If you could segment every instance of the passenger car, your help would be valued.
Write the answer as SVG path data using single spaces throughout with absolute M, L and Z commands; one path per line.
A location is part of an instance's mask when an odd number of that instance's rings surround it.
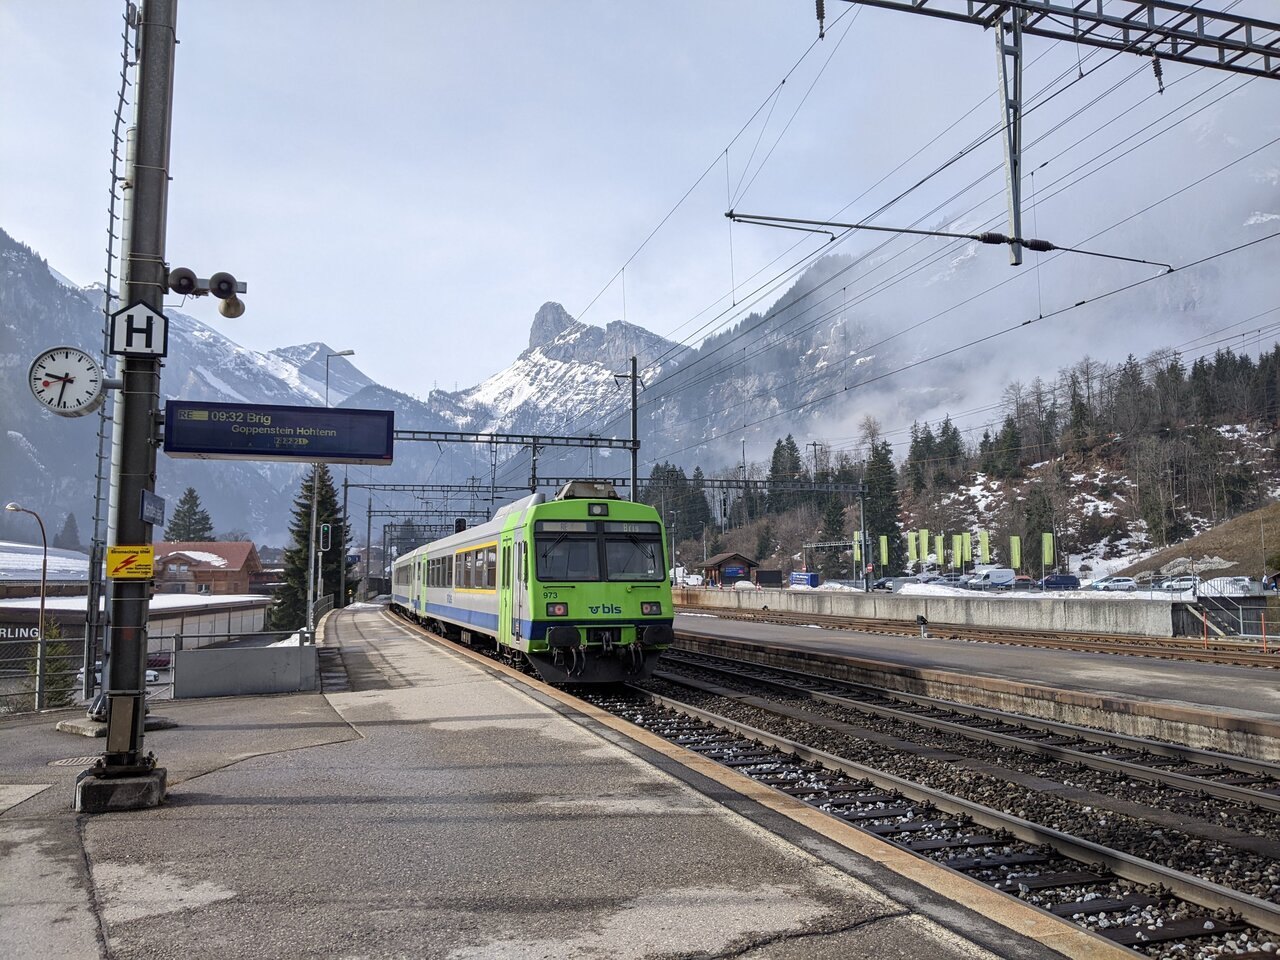
M 151 669 L 145 669 L 145 682 L 149 684 L 160 682 L 160 677 L 158 671 Z M 98 661 L 95 665 L 95 682 L 98 686 L 102 686 L 102 679 L 103 661 Z M 76 683 L 83 684 L 85 677 L 85 671 L 82 666 L 77 674 Z
M 1025 575 L 1016 575 L 1011 585 L 1012 589 L 1017 590 L 1029 590 L 1038 588 L 1038 583 L 1032 577 Z
M 1107 582 L 1102 585 L 1100 589 L 1113 592 L 1122 591 L 1132 592 L 1137 589 L 1137 584 L 1135 578 L 1127 577 L 1114 576 L 1114 577 L 1107 578 Z
M 1040 581 L 1041 588 L 1047 591 L 1056 590 L 1075 590 L 1080 588 L 1080 581 L 1078 577 L 1071 574 L 1056 573 L 1047 575 Z

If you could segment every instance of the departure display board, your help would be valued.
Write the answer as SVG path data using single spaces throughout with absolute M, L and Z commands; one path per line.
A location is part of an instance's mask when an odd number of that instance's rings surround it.
M 393 459 L 394 411 L 255 404 L 214 403 L 169 400 L 165 408 L 164 452 L 173 458 L 319 462 L 345 464 L 390 465 Z

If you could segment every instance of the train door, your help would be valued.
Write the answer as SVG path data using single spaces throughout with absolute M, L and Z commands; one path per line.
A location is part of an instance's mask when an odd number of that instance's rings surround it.
M 512 637 L 524 641 L 522 624 L 525 617 L 524 611 L 527 600 L 527 579 L 525 573 L 525 557 L 526 545 L 523 540 L 516 540 L 513 547 L 513 558 L 511 626 Z
M 499 604 L 497 633 L 500 643 L 511 644 L 513 639 L 510 624 L 512 597 L 512 562 L 513 544 L 510 536 L 504 536 L 501 542 L 498 577 Z

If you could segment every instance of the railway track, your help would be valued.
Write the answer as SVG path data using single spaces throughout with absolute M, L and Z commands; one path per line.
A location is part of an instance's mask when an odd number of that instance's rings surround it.
M 686 666 L 710 675 L 796 695 L 858 713 L 896 721 L 1022 752 L 1268 811 L 1280 812 L 1280 765 L 1180 745 L 1149 740 L 926 696 L 826 678 L 778 667 L 767 667 L 726 657 L 675 651 L 665 654 L 663 664 Z M 660 670 L 662 678 L 680 683 L 684 678 Z
M 946 624 L 929 624 L 930 636 L 940 638 L 1122 655 L 1190 660 L 1221 664 L 1280 668 L 1280 644 L 1268 643 L 1265 649 L 1263 643 L 1249 640 L 1138 637 L 1115 634 L 1077 634 L 1050 636 L 1033 632 Z M 919 636 L 920 627 L 912 622 L 763 610 L 757 611 L 704 607 L 677 607 L 677 613 L 711 615 L 718 619 L 800 626 L 817 626 L 827 629 L 895 636 Z M 695 632 L 677 627 L 677 635 Z
M 1087 928 L 1119 946 L 1132 948 L 1138 955 L 1206 960 L 1216 957 L 1275 957 L 1280 938 L 1280 907 L 1187 873 L 928 787 L 651 690 L 629 687 L 626 694 L 585 693 L 583 698 L 665 738 L 809 804 L 835 818 Z

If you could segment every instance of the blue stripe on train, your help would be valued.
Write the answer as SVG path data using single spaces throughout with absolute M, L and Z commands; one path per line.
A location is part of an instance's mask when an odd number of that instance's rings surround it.
M 426 603 L 427 613 L 433 615 L 490 631 L 496 634 L 499 620 L 497 615 L 467 609 L 444 604 Z
M 445 604 L 427 603 L 427 613 L 453 622 L 474 626 L 497 635 L 499 619 L 497 615 L 470 610 Z M 597 627 L 626 626 L 673 625 L 673 619 L 652 620 L 595 620 L 585 623 L 569 620 L 567 625 Z M 536 621 L 520 620 L 520 636 L 527 640 L 544 640 L 548 628 L 567 621 L 543 620 Z

